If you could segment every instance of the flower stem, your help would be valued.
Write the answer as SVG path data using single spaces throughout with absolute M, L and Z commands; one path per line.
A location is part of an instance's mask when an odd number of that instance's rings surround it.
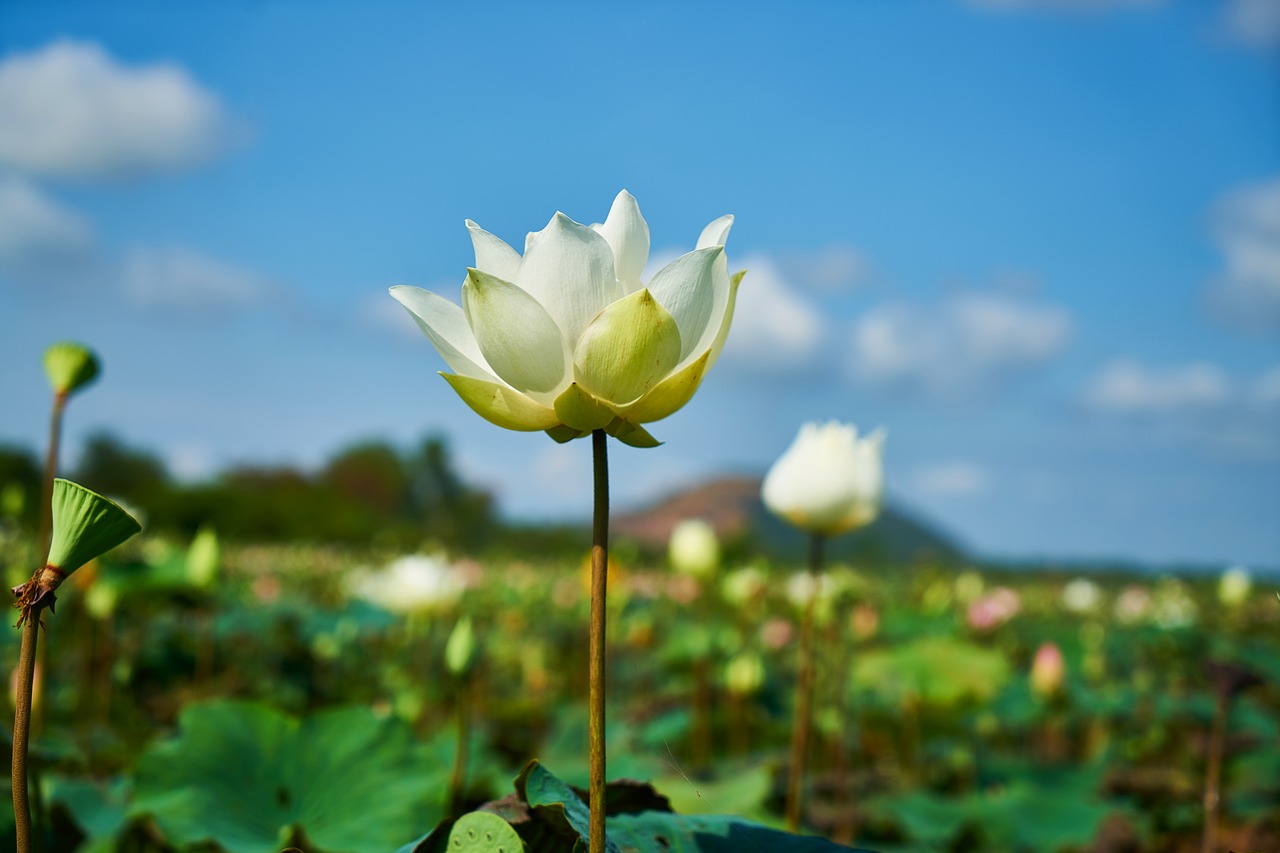
M 37 610 L 26 614 L 23 628 L 16 693 L 16 705 L 13 734 L 12 767 L 12 798 L 14 808 L 18 853 L 29 853 L 32 849 L 31 820 L 28 792 L 28 776 L 27 759 L 31 717 L 32 691 L 40 618 Z
M 798 668 L 791 743 L 785 817 L 788 831 L 799 832 L 802 810 L 802 794 L 812 715 L 811 710 L 813 671 L 813 636 L 816 606 L 819 591 L 824 552 L 825 536 L 815 532 L 811 537 L 809 570 L 813 578 L 813 590 L 806 603 L 802 619 Z
M 55 395 L 51 414 L 48 445 L 42 482 L 42 493 L 37 543 L 38 557 L 37 565 L 44 565 L 47 561 L 51 541 L 52 521 L 52 503 L 53 483 L 57 473 L 62 421 L 67 395 L 60 393 Z
M 466 770 L 468 762 L 468 751 L 470 734 L 472 681 L 466 676 L 459 685 L 456 700 L 456 714 L 457 738 L 454 762 L 449 783 L 449 814 L 457 817 L 461 815 L 465 806 L 466 782 Z
M 608 435 L 598 428 L 592 433 L 594 482 L 593 528 L 589 656 L 589 737 L 590 767 L 589 790 L 590 821 L 589 828 L 589 853 L 602 853 L 605 849 L 605 781 L 606 777 L 605 722 L 605 657 L 609 490 L 606 441 Z
M 1206 779 L 1203 799 L 1204 821 L 1201 853 L 1212 853 L 1216 849 L 1216 840 L 1220 794 L 1220 779 L 1225 737 L 1226 721 L 1229 711 L 1227 698 L 1220 695 L 1217 700 L 1208 743 L 1206 765 Z

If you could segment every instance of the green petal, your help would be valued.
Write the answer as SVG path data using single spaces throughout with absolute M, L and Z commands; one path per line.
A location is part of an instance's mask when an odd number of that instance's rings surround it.
M 620 414 L 632 423 L 647 423 L 663 419 L 683 407 L 692 397 L 699 386 L 710 360 L 710 350 L 700 358 L 666 379 L 635 403 L 623 410 Z
M 606 427 L 606 432 L 629 446 L 640 448 L 652 448 L 662 444 L 642 427 L 626 420 L 619 418 Z
M 581 431 L 565 425 L 559 425 L 546 430 L 547 435 L 558 443 L 563 444 L 576 439 L 584 437 L 592 433 L 589 431 Z
M 52 500 L 52 517 L 53 535 L 47 563 L 68 574 L 127 540 L 141 530 L 140 524 L 116 503 L 90 490 L 64 479 L 55 479 Z
M 559 391 L 568 374 L 568 350 L 564 336 L 548 312 L 534 297 L 515 285 L 480 270 L 470 269 L 463 290 L 463 304 L 466 318 L 487 363 L 500 378 L 520 392 L 550 393 Z
M 64 395 L 72 393 L 95 379 L 100 371 L 100 364 L 94 353 L 83 345 L 73 342 L 64 341 L 52 345 L 45 351 L 43 359 L 45 372 L 52 388 L 55 393 Z
M 672 315 L 656 301 L 646 288 L 616 301 L 601 312 L 585 330 L 575 349 L 575 377 L 585 390 L 608 403 L 627 404 L 637 400 L 664 379 L 679 362 L 681 346 L 680 334 Z
M 555 400 L 555 411 L 560 420 L 569 427 L 581 432 L 587 432 L 605 427 L 617 416 L 616 412 L 581 388 L 575 381 Z
M 460 397 L 480 416 L 503 428 L 520 431 L 535 431 L 548 429 L 559 424 L 559 420 L 553 410 L 541 405 L 511 388 L 483 380 L 452 374 L 440 373 Z

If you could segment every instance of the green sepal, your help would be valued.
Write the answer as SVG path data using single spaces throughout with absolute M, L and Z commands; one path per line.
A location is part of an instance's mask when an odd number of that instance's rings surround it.
M 656 447 L 663 444 L 642 427 L 619 417 L 605 427 L 605 432 L 630 446 L 643 449 Z
M 494 425 L 517 431 L 530 431 L 547 430 L 560 423 L 554 411 L 507 386 L 471 377 L 440 372 L 440 374 L 471 409 Z
M 590 431 L 582 431 L 562 424 L 545 430 L 546 434 L 558 443 L 563 444 L 576 439 L 590 435 Z
M 606 427 L 617 415 L 615 411 L 583 389 L 577 382 L 572 382 L 555 400 L 554 405 L 556 414 L 564 424 L 582 433 L 586 433 Z
M 141 531 L 141 525 L 116 503 L 75 483 L 62 479 L 55 479 L 52 500 L 52 540 L 47 563 L 68 575 L 93 559 L 105 553 Z
M 46 375 L 55 394 L 68 395 L 94 380 L 100 374 L 100 364 L 95 354 L 89 348 L 74 342 L 64 341 L 53 344 L 45 350 L 43 361 Z
M 709 348 L 702 356 L 671 376 L 664 380 L 635 403 L 620 412 L 627 420 L 636 423 L 646 423 L 660 420 L 674 413 L 687 404 L 699 387 L 711 357 L 711 352 Z

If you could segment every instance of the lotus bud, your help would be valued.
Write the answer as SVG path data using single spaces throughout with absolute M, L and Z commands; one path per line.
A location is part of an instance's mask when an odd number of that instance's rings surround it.
M 726 674 L 726 683 L 729 690 L 734 696 L 745 697 L 753 695 L 759 691 L 764 682 L 764 670 L 763 663 L 759 655 L 751 652 L 744 652 L 732 658 L 727 665 Z
M 804 423 L 792 444 L 767 472 L 762 485 L 762 500 L 771 511 L 801 529 L 824 535 L 837 535 L 868 524 L 879 514 L 884 486 L 881 456 L 884 433 L 878 432 L 858 440 L 856 427 L 833 421 L 825 424 Z
M 706 521 L 699 519 L 685 519 L 678 523 L 672 531 L 669 542 L 669 558 L 673 567 L 677 572 L 705 581 L 710 579 L 716 572 L 720 559 L 720 545 L 713 527 Z
M 139 532 L 141 528 L 137 521 L 114 502 L 90 490 L 64 479 L 55 479 L 52 498 L 52 539 L 46 565 L 37 570 L 30 581 L 11 590 L 18 600 L 15 606 L 21 608 L 24 620 L 32 609 L 47 606 L 52 610 L 56 602 L 55 591 L 68 576 L 89 561 L 105 553 Z
M 221 566 L 221 553 L 217 536 L 213 528 L 205 526 L 199 530 L 188 549 L 185 562 L 185 571 L 188 582 L 199 589 L 209 589 L 216 579 Z
M 1097 609 L 1103 600 L 1101 590 L 1095 582 L 1085 578 L 1078 578 L 1071 581 L 1064 587 L 1062 595 L 1062 603 L 1065 609 L 1075 614 L 1087 614 Z
M 1032 692 L 1043 699 L 1048 699 L 1058 694 L 1063 688 L 1065 676 L 1065 662 L 1060 649 L 1054 643 L 1046 642 L 1038 648 L 1033 660 L 1030 675 L 1030 685 Z
M 456 624 L 447 641 L 445 651 L 445 659 L 446 667 L 450 673 L 456 677 L 463 677 L 469 672 L 474 661 L 475 645 L 475 638 L 471 620 L 469 616 L 463 616 Z
M 83 345 L 72 342 L 59 342 L 50 346 L 44 353 L 44 366 L 47 377 L 56 396 L 65 397 L 91 382 L 97 377 L 100 371 L 100 364 L 93 352 Z
M 1222 574 L 1219 584 L 1218 592 L 1220 603 L 1229 608 L 1238 608 L 1247 601 L 1251 591 L 1252 581 L 1249 572 L 1241 566 L 1234 566 Z

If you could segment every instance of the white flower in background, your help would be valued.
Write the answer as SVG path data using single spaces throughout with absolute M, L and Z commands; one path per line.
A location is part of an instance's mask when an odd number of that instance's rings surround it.
M 711 578 L 717 570 L 720 559 L 720 544 L 712 525 L 701 519 L 684 519 L 673 528 L 669 542 L 669 559 L 672 566 L 677 572 L 703 580 Z
M 1122 623 L 1131 625 L 1145 620 L 1150 612 L 1152 605 L 1151 595 L 1144 587 L 1137 585 L 1130 585 L 1121 591 L 1114 604 L 1115 617 Z
M 633 196 L 624 190 L 616 198 L 604 223 L 586 227 L 557 212 L 543 230 L 527 235 L 524 256 L 468 219 L 476 260 L 463 286 L 461 307 L 417 287 L 395 286 L 389 292 L 410 312 L 453 372 L 441 374 L 472 409 L 497 426 L 520 431 L 545 430 L 556 441 L 569 441 L 600 429 L 635 447 L 651 447 L 659 443 L 639 425 L 665 418 L 686 404 L 720 354 L 728 334 L 741 273 L 730 278 L 723 250 L 734 217 L 722 216 L 705 227 L 693 251 L 674 260 L 644 284 L 640 277 L 649 257 L 650 231 Z
M 803 609 L 816 594 L 820 602 L 829 598 L 835 590 L 829 576 L 825 574 L 815 575 L 808 571 L 793 573 L 787 580 L 786 587 L 786 596 L 791 603 L 799 609 Z
M 1170 629 L 1186 627 L 1194 623 L 1198 614 L 1198 608 L 1183 582 L 1176 579 L 1167 579 L 1158 586 L 1154 598 L 1152 611 L 1154 620 L 1161 628 Z
M 832 421 L 825 424 L 805 423 L 790 447 L 771 467 L 762 484 L 762 500 L 772 512 L 804 530 L 825 535 L 836 535 L 870 523 L 878 514 L 882 503 L 884 484 L 881 456 L 884 433 L 879 431 L 859 440 L 855 426 Z
M 1071 581 L 1064 587 L 1061 599 L 1063 607 L 1068 611 L 1077 614 L 1085 614 L 1090 613 L 1098 609 L 1102 602 L 1102 592 L 1100 587 L 1094 582 L 1086 578 L 1078 578 Z
M 398 558 L 382 570 L 359 572 L 353 577 L 351 589 L 352 594 L 391 612 L 405 614 L 448 608 L 457 602 L 463 591 L 465 583 L 441 555 L 411 555 Z
M 1225 606 L 1232 608 L 1240 607 L 1248 600 L 1252 587 L 1252 580 L 1248 570 L 1241 566 L 1234 566 L 1225 571 L 1219 580 L 1218 594 L 1220 602 Z
M 738 607 L 742 607 L 761 596 L 765 590 L 766 580 L 764 573 L 754 566 L 748 566 L 732 572 L 724 577 L 721 583 L 721 593 L 726 601 Z

